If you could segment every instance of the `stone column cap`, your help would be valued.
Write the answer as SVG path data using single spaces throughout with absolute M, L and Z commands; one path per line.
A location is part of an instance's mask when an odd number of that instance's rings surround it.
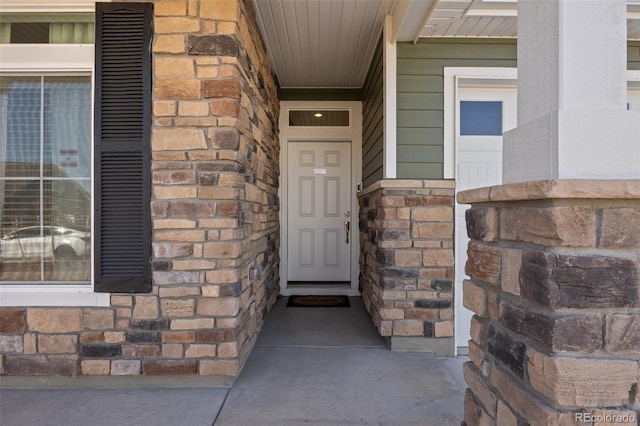
M 375 182 L 358 193 L 358 197 L 366 195 L 379 189 L 421 189 L 425 188 L 434 189 L 453 189 L 457 186 L 455 180 L 451 179 L 432 179 L 434 180 L 426 179 L 383 179 Z
M 481 188 L 464 191 L 457 194 L 457 202 L 463 204 L 470 204 L 492 202 L 502 202 L 551 199 L 640 199 L 640 180 L 636 179 L 622 180 L 610 180 L 572 179 L 570 180 L 543 180 L 523 182 Z

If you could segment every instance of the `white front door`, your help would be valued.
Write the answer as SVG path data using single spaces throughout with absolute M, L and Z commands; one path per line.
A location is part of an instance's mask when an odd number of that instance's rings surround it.
M 486 87 L 480 88 L 460 87 L 456 107 L 456 181 L 457 191 L 502 184 L 502 166 L 503 132 L 516 127 L 516 89 L 511 87 Z M 462 281 L 468 278 L 464 273 L 469 239 L 466 232 L 465 212 L 471 206 L 456 204 L 455 240 L 456 254 L 455 289 L 456 293 L 455 304 L 456 346 L 467 346 L 470 338 L 470 321 L 473 313 L 462 306 Z
M 288 144 L 289 171 L 288 176 L 287 212 L 289 220 L 288 239 L 288 282 L 300 284 L 307 283 L 351 283 L 351 261 L 350 248 L 353 238 L 359 234 L 353 228 L 351 205 L 351 142 L 289 142 Z

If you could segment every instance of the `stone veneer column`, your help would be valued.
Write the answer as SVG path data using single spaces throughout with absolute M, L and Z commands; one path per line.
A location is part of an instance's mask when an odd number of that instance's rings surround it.
M 475 313 L 472 321 L 469 354 L 471 361 L 464 365 L 464 376 L 469 388 L 465 400 L 465 421 L 467 425 L 558 425 L 593 424 L 636 424 L 640 403 L 638 393 L 640 350 L 640 181 L 562 180 L 512 184 L 462 192 L 458 196 L 458 202 L 473 204 L 467 215 L 467 226 L 470 239 L 466 272 L 472 278 L 464 282 L 464 304 Z
M 278 292 L 279 234 L 277 189 L 279 169 L 279 147 L 277 121 L 279 110 L 275 81 L 254 17 L 251 1 L 236 0 L 157 1 L 154 5 L 154 85 L 152 152 L 153 290 L 148 294 L 112 294 L 110 307 L 32 307 L 0 309 L 0 375 L 131 375 L 188 374 L 236 376 Z
M 156 2 L 154 57 L 154 96 L 153 167 L 154 283 L 158 291 L 160 316 L 171 319 L 170 329 L 163 333 L 162 354 L 168 358 L 195 358 L 199 374 L 235 375 L 251 347 L 267 313 L 277 297 L 279 232 L 277 199 L 279 146 L 277 124 L 279 109 L 275 80 L 255 19 L 252 3 L 240 0 Z
M 359 221 L 361 250 L 360 259 L 360 285 L 365 306 L 381 335 L 387 338 L 392 349 L 432 350 L 438 355 L 452 355 L 454 351 L 453 328 L 453 280 L 454 269 L 453 246 L 454 197 L 455 185 L 454 181 L 392 180 L 383 180 L 375 183 L 359 194 Z

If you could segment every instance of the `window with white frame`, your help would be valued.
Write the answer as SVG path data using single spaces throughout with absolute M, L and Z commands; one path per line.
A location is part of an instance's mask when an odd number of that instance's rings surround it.
M 93 13 L 0 13 L 0 170 L 0 285 L 19 285 L 32 284 L 49 285 L 58 283 L 91 286 L 91 217 L 92 111 Z
M 0 306 L 109 306 L 109 292 L 151 292 L 150 195 L 151 74 L 151 51 L 153 20 L 153 4 L 86 0 L 1 0 L 0 5 L 0 131 L 2 135 L 0 155 L 0 236 L 8 242 L 0 248 Z M 127 75 L 127 90 L 122 90 L 122 71 Z M 94 48 L 92 31 L 100 36 Z M 78 18 L 80 12 L 87 12 L 90 17 Z M 94 118 L 100 130 L 92 131 Z M 30 245 L 34 255 L 24 248 Z

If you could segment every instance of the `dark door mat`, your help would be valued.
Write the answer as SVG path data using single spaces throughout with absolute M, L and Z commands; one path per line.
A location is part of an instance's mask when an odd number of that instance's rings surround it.
M 287 307 L 351 307 L 347 296 L 313 296 L 290 296 L 287 303 Z

